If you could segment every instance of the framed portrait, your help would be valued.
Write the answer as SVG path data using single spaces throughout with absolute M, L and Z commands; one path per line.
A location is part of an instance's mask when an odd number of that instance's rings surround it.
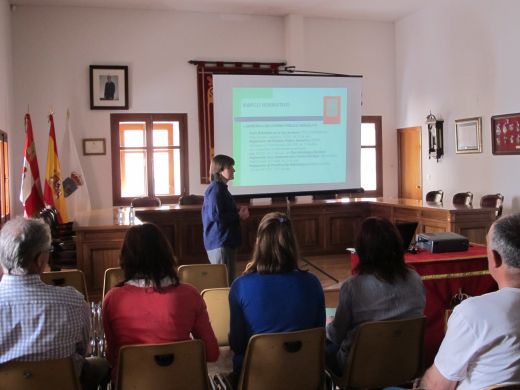
M 128 66 L 94 65 L 90 65 L 90 109 L 128 109 Z
M 456 139 L 456 153 L 482 153 L 482 134 L 481 130 L 482 126 L 482 117 L 476 117 L 474 118 L 461 119 L 455 121 L 456 125 L 455 133 Z
M 86 155 L 106 155 L 106 142 L 105 138 L 89 138 L 87 139 L 83 139 L 83 154 Z
M 510 114 L 492 116 L 491 119 L 492 147 L 492 153 L 495 155 L 501 155 L 520 154 L 520 113 Z

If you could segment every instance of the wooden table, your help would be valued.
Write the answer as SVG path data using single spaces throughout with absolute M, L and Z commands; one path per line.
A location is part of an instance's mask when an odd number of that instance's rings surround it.
M 486 234 L 494 218 L 494 209 L 474 208 L 455 208 L 413 200 L 403 199 L 371 198 L 345 198 L 336 200 L 300 200 L 287 203 L 265 201 L 254 205 L 247 203 L 250 210 L 250 218 L 241 224 L 243 242 L 238 252 L 239 259 L 246 260 L 250 258 L 255 241 L 258 224 L 265 214 L 272 211 L 289 211 L 301 251 L 302 256 L 324 255 L 344 253 L 346 247 L 352 246 L 360 224 L 363 219 L 371 215 L 385 216 L 394 222 L 415 221 L 419 223 L 418 232 L 453 231 L 464 235 L 474 242 L 484 243 Z M 78 267 L 85 273 L 89 294 L 97 295 L 101 291 L 104 269 L 118 265 L 119 251 L 128 225 L 117 225 L 116 215 L 117 207 L 86 212 L 76 220 Z M 201 205 L 180 206 L 176 205 L 168 205 L 163 207 L 136 208 L 136 214 L 139 220 L 158 224 L 171 243 L 175 253 L 181 264 L 203 263 L 208 261 L 203 245 L 201 211 Z

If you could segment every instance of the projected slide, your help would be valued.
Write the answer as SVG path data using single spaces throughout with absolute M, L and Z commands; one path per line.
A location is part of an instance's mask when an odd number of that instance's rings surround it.
M 347 88 L 315 88 L 311 87 L 297 88 L 286 87 L 268 88 L 236 88 L 232 89 L 232 154 L 239 169 L 235 175 L 234 186 L 251 186 L 334 183 L 345 183 L 347 179 Z

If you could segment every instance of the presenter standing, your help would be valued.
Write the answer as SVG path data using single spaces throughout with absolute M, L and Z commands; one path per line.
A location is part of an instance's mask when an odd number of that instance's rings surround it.
M 212 264 L 226 264 L 228 269 L 229 281 L 232 282 L 235 277 L 236 250 L 241 245 L 240 220 L 246 220 L 249 216 L 249 210 L 245 205 L 238 208 L 231 194 L 228 189 L 227 183 L 234 178 L 234 167 L 235 161 L 231 157 L 224 155 L 216 155 L 212 160 L 210 166 L 210 174 L 211 182 L 205 192 L 202 210 L 203 234 L 205 248 L 207 252 L 209 260 Z

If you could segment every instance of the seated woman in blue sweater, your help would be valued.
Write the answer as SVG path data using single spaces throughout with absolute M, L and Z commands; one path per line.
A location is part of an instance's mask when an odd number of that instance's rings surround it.
M 256 334 L 294 331 L 325 326 L 324 294 L 319 280 L 313 275 L 298 268 L 298 247 L 291 223 L 285 214 L 277 212 L 266 214 L 259 224 L 252 262 L 247 267 L 243 275 L 235 280 L 231 287 L 229 299 L 231 313 L 230 324 L 230 347 L 234 353 L 233 364 L 234 379 L 238 380 L 245 351 L 250 337 Z

